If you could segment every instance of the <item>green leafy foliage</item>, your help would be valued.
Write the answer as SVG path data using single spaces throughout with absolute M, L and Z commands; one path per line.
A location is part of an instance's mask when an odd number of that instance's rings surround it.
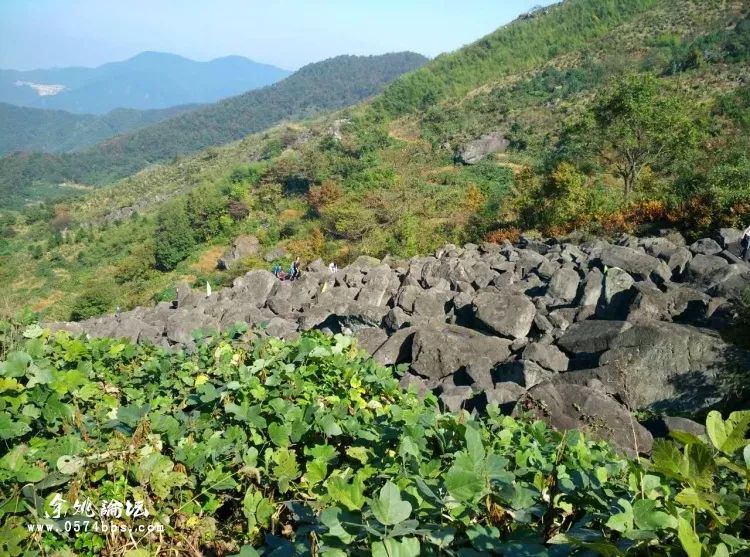
M 32 545 L 45 551 L 72 550 L 81 555 L 98 555 L 107 542 L 118 548 L 135 541 L 138 551 L 185 550 L 184 540 L 204 553 L 252 555 L 290 554 L 415 556 L 430 553 L 484 554 L 617 555 L 643 554 L 738 555 L 750 549 L 746 528 L 750 452 L 732 441 L 743 431 L 744 414 L 708 420 L 714 445 L 693 436 L 679 435 L 683 446 L 665 440 L 656 444 L 652 461 L 626 460 L 601 442 L 593 443 L 576 432 L 558 433 L 537 422 L 503 416 L 494 405 L 484 419 L 440 413 L 431 394 L 424 400 L 399 388 L 396 376 L 361 353 L 349 337 L 309 333 L 293 343 L 247 336 L 211 337 L 190 354 L 106 339 L 83 340 L 31 326 L 0 365 L 0 434 L 7 449 L 0 459 L 0 537 L 4 554 L 20 555 Z M 24 525 L 42 523 L 56 493 L 68 509 L 78 501 L 143 500 L 151 520 L 164 525 L 164 533 L 65 533 L 63 516 L 59 529 L 33 534 Z M 120 524 L 142 525 L 146 519 L 121 519 Z

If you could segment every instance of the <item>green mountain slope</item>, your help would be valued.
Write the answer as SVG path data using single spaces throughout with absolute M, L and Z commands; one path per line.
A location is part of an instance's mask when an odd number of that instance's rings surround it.
M 111 137 L 171 118 L 181 113 L 196 109 L 196 105 L 183 105 L 170 108 L 153 110 L 117 109 L 104 115 L 76 114 L 59 110 L 48 110 L 20 107 L 0 102 L 0 156 L 17 151 L 39 151 L 53 153 L 59 153 L 79 150 L 93 145 Z
M 358 254 L 405 256 L 429 252 L 440 244 L 517 238 L 520 233 L 566 234 L 574 231 L 610 234 L 660 228 L 679 228 L 689 237 L 705 235 L 722 226 L 738 226 L 750 219 L 750 88 L 746 85 L 750 34 L 747 3 L 740 1 L 657 0 L 653 2 L 570 0 L 495 31 L 492 35 L 401 78 L 367 103 L 298 124 L 284 125 L 137 174 L 75 202 L 29 210 L 7 225 L 0 284 L 14 285 L 4 293 L 11 308 L 28 303 L 54 317 L 68 318 L 81 291 L 111 291 L 102 310 L 147 303 L 178 280 L 219 285 L 250 267 L 267 265 L 261 256 L 280 246 L 308 261 L 320 256 L 343 264 Z M 260 240 L 261 253 L 228 272 L 214 269 L 219 255 L 237 234 L 253 234 Z M 488 154 L 474 165 L 457 162 L 469 144 L 487 134 L 505 138 L 507 150 Z M 639 138 L 631 124 L 643 125 L 643 157 L 627 192 L 622 170 L 623 149 Z M 395 105 L 391 98 L 407 98 L 404 83 L 435 82 L 432 98 Z M 485 62 L 478 45 L 492 44 L 485 57 L 517 49 L 516 69 Z M 597 30 L 585 42 L 572 44 L 567 36 L 579 27 Z M 559 35 L 561 48 L 549 52 L 526 44 L 554 45 Z M 170 252 L 170 270 L 156 263 L 158 255 Z M 40 166 L 32 160 L 26 170 Z
M 110 140 L 80 153 L 47 156 L 16 154 L 0 159 L 0 192 L 4 193 L 5 205 L 24 199 L 35 185 L 52 186 L 64 182 L 72 182 L 99 185 L 131 174 L 153 163 L 167 161 L 177 156 L 191 153 L 212 145 L 220 145 L 266 128 L 282 120 L 304 118 L 322 111 L 350 105 L 379 92 L 386 84 L 402 74 L 422 66 L 427 61 L 423 56 L 412 53 L 396 53 L 377 56 L 341 56 L 306 66 L 277 84 L 247 93 Z

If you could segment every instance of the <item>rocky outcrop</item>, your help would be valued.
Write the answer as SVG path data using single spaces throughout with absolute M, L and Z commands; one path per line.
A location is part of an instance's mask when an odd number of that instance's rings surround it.
M 701 240 L 687 247 L 675 237 L 637 239 L 626 235 L 613 244 L 601 241 L 578 244 L 561 240 L 523 238 L 520 244 L 446 245 L 429 256 L 400 261 L 361 257 L 332 275 L 323 265 L 311 262 L 299 280 L 283 283 L 266 271 L 255 270 L 236 279 L 232 285 L 208 297 L 181 284 L 175 302 L 74 323 L 56 323 L 51 327 L 94 336 L 124 336 L 136 341 L 190 349 L 209 329 L 227 328 L 238 322 L 249 323 L 254 334 L 294 339 L 307 328 L 356 336 L 360 346 L 385 365 L 406 364 L 401 384 L 422 393 L 433 391 L 446 409 L 479 411 L 496 402 L 505 412 L 529 410 L 558 428 L 580 427 L 617 443 L 625 450 L 648 450 L 650 436 L 630 419 L 632 409 L 675 415 L 701 414 L 712 408 L 725 408 L 748 397 L 750 354 L 724 342 L 714 329 L 730 318 L 734 301 L 750 283 L 750 267 L 731 253 L 737 234 L 724 230 L 718 241 Z
M 243 259 L 249 257 L 257 255 L 260 250 L 260 242 L 255 236 L 249 235 L 241 235 L 234 240 L 229 248 L 217 262 L 218 269 L 229 269 Z
M 475 140 L 468 143 L 461 148 L 456 155 L 456 161 L 469 165 L 475 164 L 481 160 L 487 155 L 500 152 L 504 152 L 508 147 L 510 143 L 508 139 L 502 134 L 498 132 L 492 132 L 484 135 Z

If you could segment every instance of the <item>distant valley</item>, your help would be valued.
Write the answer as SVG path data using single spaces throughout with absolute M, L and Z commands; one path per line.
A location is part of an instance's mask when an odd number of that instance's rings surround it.
M 183 105 L 162 109 L 143 110 L 129 109 L 115 109 L 103 115 L 85 114 L 77 114 L 60 110 L 49 110 L 16 106 L 0 102 L 0 155 L 21 151 L 40 151 L 48 153 L 62 153 L 84 149 L 106 139 L 156 123 L 194 109 L 201 105 Z

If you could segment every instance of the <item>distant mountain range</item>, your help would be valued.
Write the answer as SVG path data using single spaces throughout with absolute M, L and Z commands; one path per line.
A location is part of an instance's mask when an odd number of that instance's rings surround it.
M 125 61 L 109 63 L 95 68 L 73 67 L 24 71 L 0 70 L 0 102 L 26 107 L 64 110 L 76 113 L 105 114 L 117 108 L 148 109 L 160 109 L 180 105 L 211 102 L 271 84 L 287 76 L 292 72 L 271 65 L 263 64 L 238 56 L 223 57 L 207 62 L 197 62 L 174 54 L 151 52 L 145 52 Z
M 84 149 L 111 137 L 156 123 L 196 108 L 201 105 L 184 105 L 163 109 L 146 110 L 126 109 L 115 109 L 105 115 L 77 114 L 60 110 L 49 110 L 16 106 L 0 102 L 0 155 L 21 151 L 41 151 L 51 153 L 61 153 Z
M 101 185 L 132 174 L 153 163 L 169 161 L 176 156 L 193 153 L 210 146 L 221 145 L 273 126 L 283 120 L 305 118 L 321 112 L 354 104 L 379 92 L 389 83 L 403 74 L 419 68 L 429 61 L 423 56 L 409 51 L 375 56 L 340 56 L 305 66 L 287 78 L 275 84 L 214 103 L 129 133 L 119 135 L 79 152 L 58 154 L 40 153 L 14 153 L 0 159 L 0 208 L 14 205 L 51 192 L 59 184 L 66 182 L 91 185 Z

